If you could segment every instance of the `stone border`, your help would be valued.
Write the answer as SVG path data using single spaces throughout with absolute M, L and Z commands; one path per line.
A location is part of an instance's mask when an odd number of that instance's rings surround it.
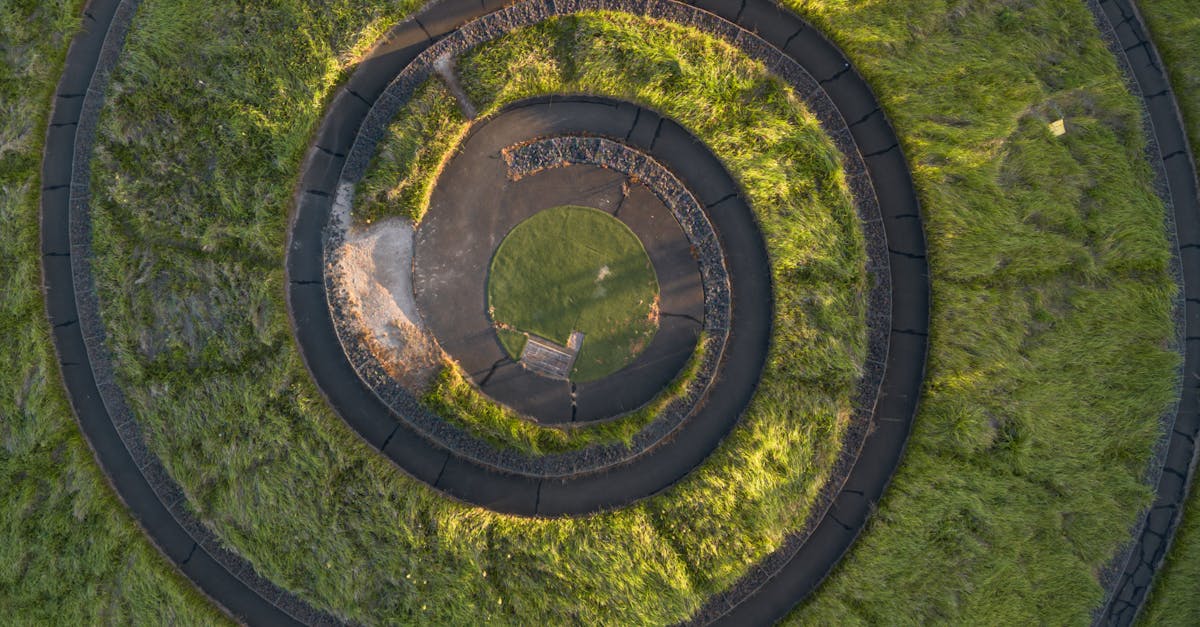
M 1142 101 L 1142 124 L 1146 142 L 1146 157 L 1155 175 L 1155 191 L 1167 210 L 1165 224 L 1172 250 L 1170 271 L 1180 288 L 1175 309 L 1176 335 L 1173 346 L 1184 358 L 1178 370 L 1180 398 L 1161 418 L 1162 431 L 1144 480 L 1156 490 L 1153 506 L 1142 512 L 1130 533 L 1131 539 L 1102 572 L 1105 600 L 1092 616 L 1094 625 L 1132 625 L 1142 610 L 1157 573 L 1169 551 L 1189 493 L 1200 452 L 1195 443 L 1200 434 L 1199 404 L 1197 394 L 1200 377 L 1200 355 L 1196 354 L 1195 343 L 1200 340 L 1200 320 L 1197 311 L 1200 295 L 1195 275 L 1200 261 L 1194 251 L 1200 244 L 1200 202 L 1195 164 L 1178 107 L 1164 67 L 1135 4 L 1129 0 L 1085 0 L 1105 43 L 1117 61 L 1130 91 Z
M 551 168 L 572 164 L 595 165 L 635 176 L 663 202 L 674 216 L 689 241 L 700 251 L 699 264 L 705 296 L 704 330 L 706 335 L 704 358 L 695 379 L 634 437 L 630 444 L 616 443 L 595 445 L 560 453 L 532 455 L 512 449 L 498 448 L 471 433 L 470 429 L 456 426 L 423 405 L 414 395 L 388 374 L 376 356 L 361 341 L 362 333 L 352 322 L 348 313 L 349 293 L 334 273 L 327 273 L 325 280 L 335 330 L 352 366 L 367 385 L 398 417 L 443 447 L 492 469 L 544 478 L 566 477 L 583 472 L 593 472 L 628 461 L 662 442 L 685 423 L 695 408 L 704 400 L 721 363 L 730 328 L 730 297 L 729 278 L 719 241 L 699 202 L 671 172 L 645 153 L 624 144 L 601 137 L 565 136 L 524 142 L 505 150 L 509 176 L 515 180 Z M 334 224 L 326 241 L 325 254 L 327 267 L 335 266 L 344 250 L 345 224 Z M 592 426 L 617 417 L 583 423 Z
M 170 563 L 226 614 L 239 621 L 279 624 L 334 624 L 340 622 L 258 574 L 249 560 L 225 548 L 218 537 L 192 512 L 186 494 L 147 445 L 143 433 L 120 388 L 105 333 L 91 267 L 92 247 L 90 208 L 91 156 L 106 90 L 140 0 L 92 0 L 84 12 L 84 29 L 72 40 L 49 118 L 42 168 L 41 233 L 43 288 L 59 370 L 79 426 L 108 482 L 149 539 Z

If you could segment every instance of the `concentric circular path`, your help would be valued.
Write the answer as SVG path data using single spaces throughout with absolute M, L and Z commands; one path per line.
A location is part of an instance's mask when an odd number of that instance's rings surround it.
M 327 308 L 322 260 L 313 256 L 335 205 L 345 207 L 390 119 L 428 74 L 409 65 L 415 60 L 430 66 L 435 55 L 452 54 L 520 26 L 554 15 L 592 9 L 624 11 L 686 23 L 729 42 L 786 76 L 804 97 L 847 158 L 849 179 L 857 199 L 870 204 L 881 219 L 865 221 L 864 228 L 886 241 L 883 263 L 871 269 L 883 273 L 889 287 L 891 328 L 885 327 L 883 349 L 870 357 L 882 380 L 869 420 L 840 463 L 826 499 L 818 503 L 818 515 L 732 589 L 712 600 L 695 618 L 698 622 L 762 623 L 778 618 L 817 585 L 855 538 L 884 489 L 900 457 L 920 392 L 927 341 L 929 290 L 919 209 L 903 154 L 873 95 L 840 52 L 810 26 L 766 0 L 711 4 L 702 10 L 672 2 L 526 2 L 487 18 L 498 6 L 450 0 L 431 7 L 392 32 L 378 54 L 362 65 L 334 101 L 305 164 L 289 250 L 289 298 L 305 360 L 329 401 L 353 429 L 407 472 L 454 497 L 502 511 L 541 515 L 579 514 L 627 503 L 667 487 L 706 458 L 728 431 L 745 402 L 712 394 L 713 420 L 689 424 L 664 447 L 606 471 L 545 480 L 494 471 L 422 437 L 366 390 L 337 342 Z M 654 149 L 694 154 L 685 132 L 668 119 L 647 129 Z M 745 204 L 740 197 L 708 188 L 705 177 L 683 177 L 702 204 Z M 437 39 L 421 60 L 421 36 Z M 457 29 L 465 24 L 471 32 L 460 35 Z
M 383 440 L 369 440 L 408 473 L 458 499 L 506 513 L 543 516 L 577 515 L 618 507 L 659 492 L 680 479 L 707 458 L 733 426 L 754 394 L 770 341 L 772 308 L 769 261 L 752 213 L 721 163 L 708 150 L 697 150 L 696 139 L 683 128 L 646 110 L 602 99 L 571 98 L 527 103 L 483 126 L 474 138 L 497 142 L 497 146 L 546 133 L 588 132 L 629 137 L 625 142 L 672 168 L 687 188 L 694 191 L 721 240 L 730 277 L 733 306 L 729 334 L 713 383 L 699 407 L 665 441 L 619 464 L 552 477 L 531 473 L 503 472 L 462 451 L 444 447 L 424 436 L 376 394 L 363 392 L 364 383 L 345 356 L 338 359 L 339 342 L 333 326 L 322 285 L 293 282 L 290 289 L 298 339 L 306 356 L 313 346 L 336 345 L 328 359 L 308 360 L 315 378 L 336 409 L 361 434 L 387 429 Z M 439 243 L 417 240 L 418 256 L 428 256 L 438 273 L 457 263 L 453 288 L 471 298 L 480 296 L 492 240 L 507 231 L 502 226 L 517 222 L 528 208 L 514 206 L 511 213 L 492 214 L 504 223 L 492 230 L 485 224 L 463 239 L 483 238 L 481 245 L 461 244 L 444 259 L 430 249 Z M 456 301 L 436 306 L 437 312 L 457 311 L 453 320 L 430 320 L 431 284 L 446 278 L 419 271 L 414 282 L 425 319 L 444 337 L 464 319 L 475 331 L 463 339 L 479 347 L 491 346 L 494 351 L 467 363 L 472 371 L 494 363 L 501 357 L 483 307 Z M 306 251 L 319 247 L 325 225 L 318 222 L 307 228 L 298 221 L 292 245 Z M 458 189 L 476 184 L 477 173 L 483 186 L 491 182 L 471 159 L 457 162 L 472 171 L 470 179 L 440 182 Z M 602 406 L 589 399 L 608 390 L 606 380 L 595 386 L 579 385 L 583 407 Z M 434 228 L 456 230 L 469 227 L 470 215 L 463 214 L 463 222 Z M 629 385 L 625 393 L 644 394 L 640 385 Z M 497 150 L 479 150 L 483 163 Z M 470 356 L 465 349 L 456 347 L 450 354 Z M 430 220 L 438 221 L 437 208 L 430 208 Z M 475 199 L 463 199 L 465 212 Z M 452 165 L 448 174 L 461 172 Z M 684 320 L 678 327 L 689 332 Z
M 43 169 L 42 244 L 46 304 L 63 379 L 80 425 L 113 486 L 152 540 L 179 569 L 232 615 L 250 623 L 323 622 L 332 620 L 256 575 L 244 559 L 220 550 L 211 532 L 189 514 L 181 492 L 149 451 L 117 385 L 105 347 L 90 270 L 90 220 L 87 207 L 90 151 L 108 75 L 119 53 L 136 1 L 96 0 L 88 5 L 86 28 L 72 43 L 48 130 Z M 885 354 L 873 356 L 884 374 L 867 434 L 823 512 L 798 542 L 790 540 L 735 588 L 706 606 L 696 620 L 752 624 L 774 621 L 815 588 L 857 536 L 897 465 L 916 407 L 923 372 L 928 326 L 928 282 L 919 212 L 907 168 L 896 139 L 867 86 L 833 45 L 802 21 L 766 0 L 732 0 L 697 3 L 702 9 L 723 17 L 730 39 L 751 50 L 767 46 L 797 62 L 820 86 L 832 109 L 817 114 L 841 119 L 843 132 L 833 134 L 842 149 L 860 155 L 865 169 L 853 183 L 878 201 L 882 229 L 887 237 L 893 327 Z M 638 475 L 620 467 L 565 490 L 566 482 L 531 482 L 468 463 L 412 433 L 367 390 L 348 363 L 329 320 L 319 241 L 360 128 L 392 78 L 434 41 L 472 19 L 501 8 L 484 0 L 448 0 L 428 7 L 389 34 L 388 39 L 336 95 L 304 166 L 288 260 L 289 301 L 307 364 L 334 407 L 371 444 L 409 472 L 462 499 L 478 494 L 478 502 L 501 510 L 553 515 L 592 511 L 645 496 L 673 482 L 702 460 L 733 424 L 726 420 L 687 430 L 695 447 L 676 447 Z M 671 140 L 672 124 L 665 121 L 654 130 L 654 149 L 688 151 L 685 132 Z M 611 3 L 572 2 L 569 7 L 643 11 L 647 2 Z M 707 203 L 743 204 L 740 198 L 712 196 L 700 180 L 692 188 Z M 719 400 L 736 413 L 744 404 L 741 399 Z

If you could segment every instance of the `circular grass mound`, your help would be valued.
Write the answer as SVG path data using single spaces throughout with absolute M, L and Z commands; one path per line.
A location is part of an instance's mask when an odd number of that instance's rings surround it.
M 626 366 L 649 344 L 657 328 L 659 288 L 654 269 L 639 238 L 622 222 L 599 209 L 575 206 L 562 206 L 541 211 L 517 225 L 501 242 L 492 261 L 488 279 L 488 307 L 502 344 L 513 358 L 519 358 L 528 335 L 536 335 L 564 346 L 569 344 L 573 332 L 585 334 L 570 379 L 584 381 L 599 379 Z

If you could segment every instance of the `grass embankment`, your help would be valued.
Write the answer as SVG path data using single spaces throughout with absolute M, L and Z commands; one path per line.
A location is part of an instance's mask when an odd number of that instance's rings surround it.
M 649 344 L 657 328 L 658 283 L 651 263 L 639 239 L 625 224 L 599 209 L 568 206 L 543 210 L 515 226 L 498 246 L 488 273 L 488 310 L 496 325 L 515 332 L 501 336 L 510 355 L 519 359 L 528 332 L 566 346 L 574 331 L 586 334 L 570 377 L 573 382 L 599 379 L 625 366 Z
M 590 26 L 559 42 L 565 55 L 576 44 L 612 82 L 657 76 L 647 90 L 674 88 L 685 94 L 716 93 L 733 119 L 722 125 L 707 105 L 693 112 L 727 135 L 755 141 L 755 147 L 733 152 L 734 138 L 717 142 L 726 153 L 747 155 L 746 171 L 771 195 L 761 205 L 795 217 L 794 232 L 774 234 L 806 262 L 777 267 L 795 284 L 813 285 L 796 307 L 803 317 L 780 342 L 808 345 L 803 362 L 775 352 L 771 364 L 790 380 L 786 390 L 764 388 L 750 417 L 703 467 L 667 494 L 616 512 L 572 520 L 530 520 L 502 516 L 452 501 L 407 477 L 359 441 L 323 403 L 293 347 L 281 295 L 285 217 L 304 145 L 345 50 L 352 48 L 374 5 L 225 7 L 189 11 L 166 1 L 144 6 L 116 75 L 94 166 L 98 279 L 124 386 L 151 442 L 203 517 L 272 579 L 354 620 L 462 624 L 491 619 L 524 624 L 558 619 L 586 623 L 658 624 L 682 619 L 777 544 L 789 527 L 799 524 L 836 451 L 860 340 L 838 312 L 859 306 L 860 241 L 827 140 L 760 68 L 724 46 L 660 25 Z M 525 61 L 510 45 L 493 48 L 491 68 Z M 623 54 L 625 72 L 604 70 L 610 54 Z M 786 145 L 786 160 L 760 149 L 762 145 Z M 606 43 L 589 39 L 601 31 L 616 39 Z M 797 171 L 801 184 L 785 185 Z
M 382 217 L 397 215 L 419 223 L 427 208 L 430 194 L 444 163 L 469 127 L 454 98 L 441 80 L 435 78 L 425 82 L 414 94 L 409 103 L 391 122 L 362 181 L 356 186 L 353 213 L 356 222 L 368 224 Z
M 0 296 L 0 353 L 7 357 L 0 374 L 0 602 L 6 622 L 14 624 L 210 624 L 222 622 L 222 618 L 170 565 L 146 539 L 107 484 L 78 429 L 60 383 L 40 291 L 39 197 L 41 154 L 48 115 L 69 41 L 81 23 L 82 0 L 0 0 L 0 267 L 5 270 Z
M 1200 58 L 1196 55 L 1200 47 L 1200 11 L 1192 0 L 1139 0 L 1138 5 L 1170 75 L 1177 100 L 1181 109 L 1195 159 L 1200 162 Z M 1192 494 L 1185 509 L 1182 523 L 1175 536 L 1175 542 L 1151 593 L 1142 622 L 1151 625 L 1200 625 L 1200 557 L 1200 488 L 1194 482 Z
M 928 623 L 1053 624 L 1084 623 L 1103 595 L 1095 577 L 1123 542 L 1150 493 L 1141 482 L 1162 413 L 1174 401 L 1176 356 L 1169 350 L 1173 286 L 1166 273 L 1169 251 L 1163 227 L 1163 209 L 1152 193 L 1138 109 L 1082 1 L 1056 0 L 1018 5 L 1008 2 L 854 4 L 797 0 L 790 3 L 834 36 L 871 83 L 894 124 L 912 166 L 926 221 L 933 289 L 932 332 L 925 397 L 902 465 L 869 528 L 816 597 L 791 616 L 795 623 Z M 1046 123 L 1065 116 L 1069 133 L 1056 140 Z
M 452 364 L 442 369 L 435 378 L 423 400 L 432 409 L 455 424 L 471 429 L 473 433 L 496 447 L 511 447 L 531 455 L 538 455 L 578 450 L 592 445 L 622 443 L 628 446 L 636 435 L 685 390 L 687 384 L 696 378 L 706 352 L 705 335 L 700 334 L 696 349 L 677 377 L 654 398 L 640 409 L 616 419 L 569 429 L 544 427 L 520 416 L 480 394 L 459 367 Z
M 675 621 L 775 543 L 785 522 L 798 518 L 787 493 L 804 493 L 825 463 L 809 440 L 787 445 L 791 432 L 807 429 L 812 441 L 828 441 L 825 425 L 785 419 L 748 421 L 707 465 L 668 495 L 615 513 L 574 520 L 536 521 L 507 518 L 454 503 L 408 479 L 361 444 L 323 405 L 291 345 L 280 289 L 285 211 L 304 141 L 288 141 L 312 129 L 327 83 L 324 72 L 362 29 L 368 15 L 332 24 L 336 11 L 295 7 L 231 9 L 219 4 L 211 13 L 186 11 L 174 21 L 140 16 L 117 79 L 124 89 L 109 109 L 101 151 L 125 147 L 138 158 L 122 166 L 98 160 L 97 197 L 128 186 L 130 193 L 105 202 L 135 216 L 141 228 L 115 238 L 112 220 L 98 236 L 113 240 L 100 262 L 109 322 L 128 391 L 151 440 L 204 516 L 272 578 L 352 617 L 388 621 L 650 623 Z M 935 304 L 928 392 L 904 465 L 877 516 L 846 562 L 801 615 L 813 621 L 1083 622 L 1101 595 L 1093 576 L 1121 541 L 1147 493 L 1139 481 L 1160 411 L 1171 399 L 1174 357 L 1161 347 L 1171 332 L 1161 209 L 1149 191 L 1136 111 L 1081 2 L 1051 0 L 1021 9 L 998 0 L 966 4 L 814 2 L 798 6 L 846 46 L 879 93 L 905 144 L 928 217 Z M 667 47 L 653 57 L 660 68 L 723 88 L 741 85 Z M 1065 112 L 1071 132 L 1052 140 L 1044 122 Z M 235 247 L 264 253 L 260 261 L 224 252 Z

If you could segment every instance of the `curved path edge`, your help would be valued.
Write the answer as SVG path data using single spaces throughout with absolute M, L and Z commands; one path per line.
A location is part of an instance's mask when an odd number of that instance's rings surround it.
M 42 288 L 60 375 L 75 417 L 103 474 L 149 540 L 199 591 L 235 620 L 256 624 L 332 624 L 340 622 L 258 574 L 245 558 L 224 548 L 214 533 L 191 512 L 186 495 L 147 446 L 143 434 L 118 385 L 110 353 L 104 343 L 105 336 L 91 268 L 91 228 L 89 206 L 90 159 L 106 89 L 140 0 L 91 0 L 83 10 L 83 28 L 71 42 L 50 113 L 42 161 L 41 224 Z
M 1173 245 L 1173 263 L 1182 292 L 1176 322 L 1183 357 L 1178 405 L 1161 421 L 1165 429 L 1147 473 L 1147 482 L 1155 488 L 1155 500 L 1139 519 L 1131 533 L 1131 542 L 1112 562 L 1105 587 L 1105 601 L 1093 617 L 1093 625 L 1132 625 L 1145 605 L 1157 573 L 1169 551 L 1188 496 L 1200 452 L 1196 444 L 1200 434 L 1200 197 L 1196 166 L 1168 74 L 1133 0 L 1085 0 L 1130 89 L 1142 102 L 1148 160 L 1155 174 L 1155 190 L 1168 209 L 1167 221 Z

